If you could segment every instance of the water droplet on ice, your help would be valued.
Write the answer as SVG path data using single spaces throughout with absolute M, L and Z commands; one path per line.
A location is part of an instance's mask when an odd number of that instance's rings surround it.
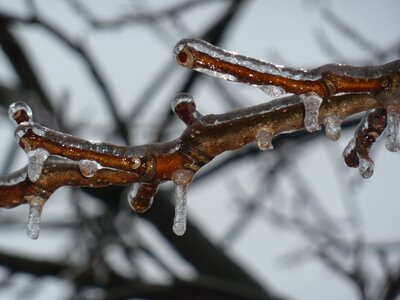
M 322 98 L 318 95 L 314 93 L 309 93 L 307 94 L 303 94 L 299 95 L 300 100 L 303 102 L 305 109 L 305 113 L 304 124 L 307 131 L 312 132 L 316 131 L 321 129 L 320 125 L 318 124 L 319 108 L 322 102 Z
M 387 119 L 386 136 L 385 145 L 388 150 L 392 152 L 396 152 L 400 150 L 400 114 L 399 112 L 389 111 L 387 114 Z
M 186 229 L 187 204 L 187 187 L 182 185 L 176 185 L 175 188 L 175 195 L 176 199 L 175 210 L 175 215 L 173 225 L 173 231 L 176 235 L 181 236 L 185 233 Z
M 78 163 L 78 165 L 83 176 L 89 178 L 94 176 L 98 170 L 99 170 L 103 167 L 98 162 L 91 160 L 80 160 Z
M 366 179 L 369 178 L 373 175 L 374 169 L 374 162 L 370 160 L 362 159 L 364 158 L 359 157 L 360 162 L 359 167 L 359 171 L 362 177 Z
M 43 198 L 39 197 L 34 197 L 29 201 L 29 214 L 27 228 L 27 233 L 28 237 L 34 240 L 38 238 L 39 237 L 40 227 L 40 223 L 42 211 L 45 201 Z
M 262 85 L 264 86 L 259 86 L 259 87 L 263 92 L 272 97 L 277 97 L 288 93 L 282 87 L 271 85 Z
M 341 120 L 338 116 L 334 114 L 329 114 L 325 119 L 325 133 L 328 138 L 333 141 L 337 141 L 340 137 L 341 133 Z
M 258 129 L 256 136 L 256 140 L 258 147 L 261 151 L 266 151 L 272 149 L 273 149 L 272 141 L 273 135 L 270 131 L 264 128 L 263 128 L 259 130 Z
M 40 177 L 42 173 L 43 165 L 49 155 L 49 152 L 42 148 L 38 148 L 27 153 L 28 161 L 28 177 L 32 182 L 36 182 Z
M 33 118 L 32 110 L 31 109 L 26 103 L 22 102 L 15 102 L 10 105 L 8 110 L 9 118 L 13 123 L 17 125 L 22 122 L 32 122 Z

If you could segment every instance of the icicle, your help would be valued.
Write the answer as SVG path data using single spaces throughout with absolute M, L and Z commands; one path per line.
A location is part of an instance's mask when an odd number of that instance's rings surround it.
M 28 202 L 30 207 L 29 210 L 29 214 L 27 228 L 27 233 L 28 237 L 34 240 L 38 238 L 39 237 L 40 225 L 41 216 L 43 207 L 45 203 L 45 199 L 42 198 L 37 196 L 32 196 L 29 200 Z
M 173 225 L 173 231 L 176 235 L 181 236 L 185 233 L 186 229 L 187 204 L 187 187 L 190 183 L 193 177 L 193 172 L 186 170 L 179 170 L 173 174 L 173 179 L 175 183 L 175 195 L 176 199 L 175 210 L 175 215 Z
M 28 177 L 30 181 L 35 182 L 39 179 L 41 175 L 44 162 L 45 162 L 49 155 L 49 152 L 42 148 L 38 148 L 27 153 L 28 161 Z
M 285 94 L 287 94 L 286 90 L 281 87 L 272 85 L 262 85 L 264 86 L 259 86 L 259 87 L 263 92 L 272 97 L 276 97 L 281 96 Z
M 394 111 L 388 111 L 387 114 L 387 126 L 386 131 L 387 129 L 385 144 L 386 147 L 389 151 L 396 152 L 400 150 L 400 112 Z
M 94 176 L 98 170 L 102 169 L 102 165 L 97 162 L 92 160 L 80 160 L 78 163 L 78 165 L 83 176 L 89 178 Z
M 173 225 L 173 231 L 176 235 L 181 236 L 185 233 L 186 229 L 187 206 L 187 187 L 182 185 L 176 184 L 175 189 L 176 204 L 175 205 L 175 215 Z
M 26 103 L 22 102 L 16 102 L 14 103 L 10 104 L 8 113 L 9 115 L 9 119 L 16 125 L 17 125 L 22 122 L 32 122 L 33 118 L 32 110 L 31 109 Z
M 273 133 L 268 130 L 264 128 L 262 128 L 258 130 L 256 136 L 256 140 L 258 147 L 261 151 L 266 151 L 272 149 L 273 149 L 272 141 L 273 135 Z
M 374 162 L 369 160 L 364 159 L 359 156 L 360 163 L 359 166 L 359 170 L 362 177 L 366 179 L 369 178 L 373 175 L 374 169 Z
M 299 97 L 303 103 L 305 108 L 305 113 L 304 124 L 307 131 L 312 132 L 316 131 L 321 129 L 320 125 L 318 124 L 319 108 L 322 102 L 322 98 L 318 95 L 314 93 L 307 93 L 309 94 L 305 94 L 299 95 Z
M 339 139 L 341 134 L 341 119 L 335 114 L 329 114 L 325 119 L 325 133 L 328 138 L 333 141 L 335 141 Z

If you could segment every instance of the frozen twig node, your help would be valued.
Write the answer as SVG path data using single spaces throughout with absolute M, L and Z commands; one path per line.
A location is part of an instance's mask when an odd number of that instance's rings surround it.
M 176 199 L 175 210 L 175 215 L 173 225 L 173 231 L 176 235 L 181 236 L 185 233 L 186 229 L 187 205 L 187 187 L 192 180 L 193 176 L 193 172 L 186 170 L 180 170 L 174 173 L 173 179 L 175 183 L 175 195 Z
M 321 128 L 318 122 L 320 104 L 321 106 L 323 99 L 318 94 L 314 93 L 309 93 L 307 94 L 303 94 L 299 95 L 300 100 L 303 102 L 305 109 L 304 125 L 307 131 L 312 132 L 314 132 L 320 130 Z
M 34 240 L 38 238 L 39 237 L 40 225 L 41 216 L 43 207 L 45 203 L 45 199 L 41 197 L 37 196 L 28 196 L 29 212 L 28 222 L 27 227 L 27 233 L 28 237 Z

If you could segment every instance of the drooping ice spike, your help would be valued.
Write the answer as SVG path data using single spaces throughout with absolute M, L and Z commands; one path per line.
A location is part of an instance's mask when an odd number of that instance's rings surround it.
M 303 94 L 299 95 L 300 100 L 303 102 L 305 109 L 304 125 L 307 131 L 312 132 L 314 132 L 321 129 L 321 127 L 318 122 L 319 113 L 319 109 L 321 104 L 323 100 L 320 96 L 314 93 L 309 93 L 307 94 Z
M 9 106 L 9 110 L 8 112 L 10 120 L 16 125 L 17 125 L 23 122 L 32 122 L 33 120 L 33 116 L 31 108 L 25 103 L 23 102 L 14 102 Z
M 49 155 L 49 152 L 42 148 L 38 148 L 27 153 L 28 161 L 28 177 L 30 181 L 35 182 L 40 178 L 42 171 L 44 162 L 45 162 Z
M 343 158 L 346 165 L 347 166 L 353 168 L 357 168 L 359 165 L 359 160 L 358 155 L 356 149 L 356 145 L 355 138 L 352 138 L 346 147 L 343 152 Z
M 272 140 L 274 136 L 272 132 L 265 128 L 262 128 L 258 130 L 256 136 L 256 140 L 258 147 L 261 151 L 266 151 L 272 149 L 273 149 Z
M 102 165 L 95 161 L 91 160 L 80 160 L 78 163 L 78 165 L 80 169 L 81 174 L 85 177 L 89 178 L 94 176 L 98 170 L 102 169 Z
M 176 203 L 175 206 L 175 215 L 173 225 L 173 231 L 176 235 L 181 236 L 185 233 L 186 229 L 187 207 L 187 187 L 182 185 L 176 185 L 175 190 Z
M 201 117 L 201 115 L 196 109 L 196 105 L 194 99 L 190 94 L 186 93 L 179 93 L 172 102 L 171 105 L 174 113 L 188 126 L 194 122 L 197 118 Z
M 361 176 L 366 179 L 371 177 L 373 175 L 374 169 L 374 162 L 370 159 L 366 159 L 359 157 L 360 161 L 359 162 L 359 171 Z
M 127 199 L 130 206 L 133 210 L 137 212 L 142 213 L 148 210 L 151 206 L 153 202 L 154 197 L 157 192 L 158 188 L 158 184 L 137 183 L 133 184 L 128 192 Z
M 360 173 L 363 178 L 368 178 L 373 175 L 374 167 L 374 163 L 370 156 L 370 149 L 373 144 L 382 133 L 384 131 L 386 124 L 386 111 L 382 108 L 378 108 L 366 112 L 355 132 L 354 136 L 344 151 L 343 156 L 346 165 L 350 167 L 359 168 Z
M 400 150 L 400 111 L 388 111 L 387 114 L 387 119 L 386 136 L 385 145 L 388 150 L 392 152 L 396 152 Z
M 340 137 L 341 133 L 341 126 L 342 120 L 335 114 L 329 114 L 325 119 L 325 134 L 329 139 L 333 141 L 337 141 Z
M 181 236 L 185 233 L 186 229 L 187 205 L 187 187 L 191 182 L 193 177 L 193 173 L 188 170 L 180 170 L 174 173 L 175 191 L 176 204 L 175 205 L 175 215 L 173 225 L 173 231 L 176 235 Z
M 272 97 L 276 97 L 281 96 L 285 94 L 287 94 L 286 90 L 281 87 L 272 85 L 261 85 L 263 86 L 259 86 L 259 87 L 263 92 Z
M 27 233 L 28 237 L 34 240 L 38 238 L 39 237 L 40 225 L 41 216 L 43 207 L 45 203 L 45 199 L 41 197 L 37 196 L 31 196 L 31 197 L 28 201 L 29 206 L 30 206 L 29 210 L 29 214 L 27 226 Z

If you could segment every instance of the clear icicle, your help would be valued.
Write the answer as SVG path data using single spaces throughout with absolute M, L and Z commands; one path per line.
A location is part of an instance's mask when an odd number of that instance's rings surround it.
M 364 159 L 360 157 L 359 156 L 360 162 L 359 167 L 359 171 L 362 177 L 366 179 L 371 177 L 373 175 L 374 169 L 374 162 L 369 160 Z
M 387 129 L 385 144 L 386 147 L 389 151 L 396 152 L 400 150 L 400 112 L 394 111 L 389 111 L 387 114 L 387 126 L 386 131 Z
M 258 130 L 256 136 L 256 140 L 258 147 L 261 151 L 266 151 L 272 149 L 273 149 L 272 141 L 273 135 L 270 131 L 264 128 L 262 128 Z
M 31 109 L 26 103 L 22 102 L 15 102 L 10 105 L 8 110 L 9 118 L 15 125 L 18 125 L 17 120 L 16 122 L 15 116 L 18 112 L 23 111 L 25 112 L 25 117 L 27 118 L 27 122 L 32 122 L 33 118 L 32 110 Z
M 328 138 L 333 141 L 337 141 L 340 137 L 341 133 L 341 120 L 338 116 L 334 114 L 329 114 L 325 119 L 325 133 Z
M 49 155 L 49 152 L 42 148 L 38 148 L 27 153 L 28 161 L 28 177 L 30 181 L 35 182 L 40 178 L 42 171 L 44 162 L 45 162 Z
M 322 102 L 322 98 L 318 95 L 314 93 L 307 93 L 309 94 L 305 94 L 299 95 L 299 97 L 303 103 L 305 108 L 305 113 L 304 124 L 307 131 L 312 132 L 316 131 L 321 129 L 320 125 L 318 124 L 319 108 Z
M 272 85 L 262 85 L 264 86 L 259 86 L 259 87 L 263 92 L 272 97 L 276 97 L 281 96 L 285 94 L 287 94 L 286 90 L 281 87 Z
M 91 160 L 80 160 L 78 163 L 78 165 L 83 176 L 89 178 L 94 176 L 98 170 L 99 170 L 103 167 L 98 162 Z
M 175 215 L 173 225 L 173 231 L 176 235 L 181 236 L 185 233 L 186 229 L 187 204 L 187 187 L 182 185 L 177 184 L 175 187 L 175 194 L 176 200 L 175 211 Z
M 33 198 L 28 201 L 30 206 L 29 213 L 27 228 L 27 233 L 28 237 L 34 240 L 38 238 L 39 237 L 40 227 L 40 223 L 42 211 L 45 201 L 43 198 L 34 196 Z

